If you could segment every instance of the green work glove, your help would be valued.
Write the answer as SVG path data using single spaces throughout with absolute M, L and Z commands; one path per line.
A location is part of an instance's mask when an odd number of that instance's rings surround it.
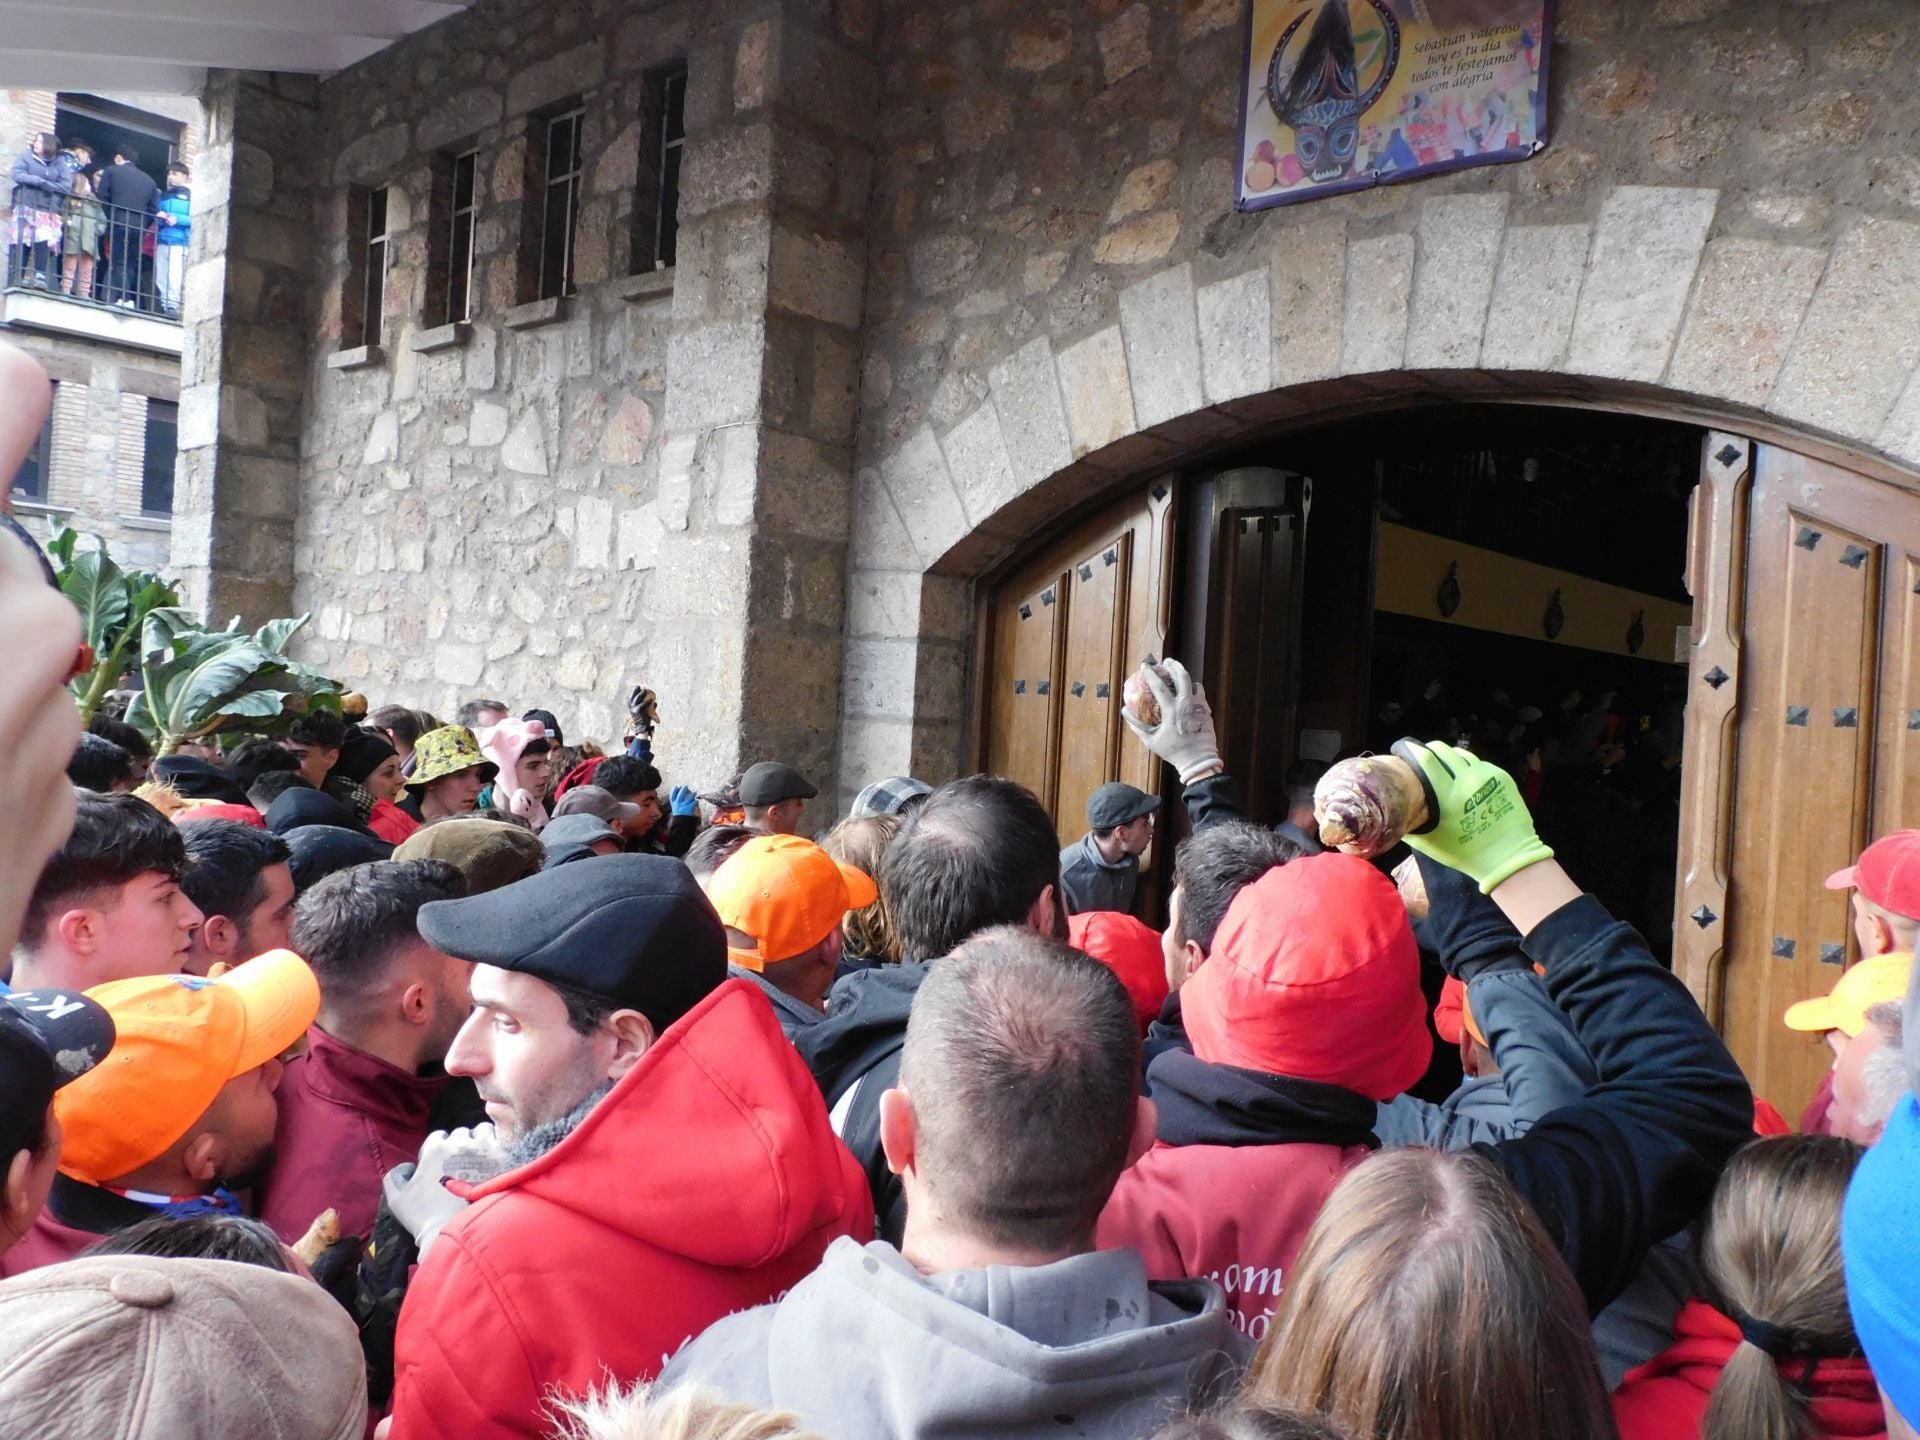
M 1554 851 L 1542 842 L 1514 781 L 1503 769 L 1444 742 L 1422 743 L 1408 738 L 1393 745 L 1392 754 L 1413 766 L 1427 788 L 1428 823 L 1420 832 L 1406 835 L 1407 845 L 1436 862 L 1469 876 L 1485 894 L 1524 868 L 1553 857 Z

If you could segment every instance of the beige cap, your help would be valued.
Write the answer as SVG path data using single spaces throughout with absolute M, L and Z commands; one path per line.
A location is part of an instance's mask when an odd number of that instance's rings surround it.
M 292 1440 L 355 1440 L 367 1427 L 365 1367 L 354 1325 L 343 1309 L 312 1280 L 231 1261 L 114 1256 L 83 1259 L 35 1270 L 0 1283 L 0 1350 L 9 1360 L 0 1371 L 0 1406 L 8 1433 L 52 1440 L 157 1440 L 269 1436 Z

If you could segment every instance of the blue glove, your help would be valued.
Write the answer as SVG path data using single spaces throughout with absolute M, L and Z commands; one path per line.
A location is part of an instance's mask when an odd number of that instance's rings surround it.
M 684 785 L 676 785 L 670 792 L 670 806 L 671 814 L 676 817 L 690 817 L 699 815 L 699 804 L 697 794 L 691 787 Z

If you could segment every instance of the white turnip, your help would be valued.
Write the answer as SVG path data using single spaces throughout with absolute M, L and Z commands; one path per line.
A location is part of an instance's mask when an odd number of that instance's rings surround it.
M 1424 786 L 1411 764 L 1394 756 L 1363 756 L 1333 765 L 1315 787 L 1314 808 L 1322 842 L 1344 852 L 1370 858 L 1392 848 L 1408 833 L 1418 830 L 1428 820 Z

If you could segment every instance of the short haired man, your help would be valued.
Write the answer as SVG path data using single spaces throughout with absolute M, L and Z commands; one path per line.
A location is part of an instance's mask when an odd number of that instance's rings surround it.
M 141 782 L 135 760 L 122 746 L 99 735 L 83 733 L 67 768 L 67 777 L 77 787 L 100 794 L 131 792 Z
M 426 1242 L 398 1322 L 391 1439 L 504 1440 L 540 1432 L 549 1393 L 652 1378 L 673 1348 L 727 1313 L 772 1299 L 811 1271 L 834 1238 L 871 1234 L 871 1211 L 859 1170 L 834 1138 L 820 1098 L 758 991 L 727 977 L 724 930 L 682 864 L 659 857 L 623 855 L 579 861 L 483 896 L 429 903 L 419 913 L 423 940 L 473 963 L 473 1014 L 455 1040 L 446 1067 L 476 1080 L 511 1169 L 466 1191 L 471 1202 Z M 410 1179 L 388 1183 L 393 1212 L 404 1219 L 413 1185 L 433 1184 L 440 1162 L 431 1139 Z
M 476 697 L 463 702 L 455 712 L 454 725 L 477 732 L 495 725 L 508 718 L 511 709 L 504 703 L 494 699 Z
M 701 832 L 685 856 L 685 863 L 704 891 L 710 889 L 711 877 L 741 848 L 759 833 L 742 825 L 728 824 L 714 824 Z
M 61 1091 L 54 1104 L 64 1134 L 60 1164 L 46 1207 L 28 1237 L 0 1259 L 0 1272 L 9 1275 L 70 1259 L 97 1238 L 159 1213 L 241 1212 L 238 1196 L 260 1179 L 271 1157 L 281 1057 L 300 1042 L 318 1010 L 320 994 L 312 972 L 298 956 L 282 950 L 256 959 L 214 980 L 180 974 L 121 981 L 98 988 L 92 996 L 111 1016 L 117 1033 L 108 1061 Z
M 593 772 L 591 785 L 609 794 L 617 802 L 633 806 L 638 812 L 634 817 L 608 820 L 628 838 L 633 852 L 683 856 L 698 828 L 697 815 L 690 823 L 668 815 L 659 793 L 663 783 L 659 770 L 648 761 L 629 756 L 613 756 L 603 761 Z M 575 791 L 570 791 L 561 803 L 571 799 Z
M 1244 820 L 1223 820 L 1198 830 L 1181 841 L 1174 852 L 1173 885 L 1168 907 L 1168 923 L 1162 937 L 1168 980 L 1177 1003 L 1178 989 L 1209 955 L 1214 937 L 1232 902 L 1242 889 L 1271 870 L 1300 857 L 1301 850 L 1285 836 Z
M 314 710 L 294 720 L 280 744 L 296 758 L 300 772 L 315 789 L 324 789 L 329 774 L 339 759 L 348 736 L 348 727 L 340 714 L 331 710 Z
M 712 875 L 705 892 L 727 930 L 730 975 L 758 984 L 773 1004 L 783 1031 L 789 1035 L 822 1021 L 841 955 L 842 923 L 848 912 L 875 903 L 879 890 L 870 875 L 836 861 L 814 842 L 792 835 L 764 835 L 749 840 Z
M 1920 829 L 1892 832 L 1869 845 L 1854 864 L 1830 875 L 1824 885 L 1830 890 L 1849 890 L 1852 925 L 1863 962 L 1892 953 L 1911 957 L 1920 938 L 1920 875 Z M 1832 1073 L 1828 1073 L 1800 1118 L 1799 1129 L 1804 1133 L 1827 1132 L 1826 1111 L 1832 1100 Z M 1828 1032 L 1826 1039 L 1838 1056 L 1847 1038 Z
M 651 795 L 653 801 L 650 812 L 635 801 L 617 798 L 609 791 L 596 783 L 575 785 L 555 803 L 552 814 L 555 819 L 584 815 L 600 820 L 624 838 L 644 838 L 657 824 L 659 812 L 657 790 L 643 793 Z M 625 771 L 616 771 L 616 779 L 626 779 Z
M 44 1207 L 59 1164 L 62 1134 L 53 1102 L 58 1091 L 103 1061 L 114 1043 L 114 1023 L 100 1004 L 73 991 L 19 991 L 0 999 L 0 1254 L 27 1236 Z
M 1063 894 L 1069 914 L 1097 911 L 1131 913 L 1137 889 L 1141 855 L 1151 846 L 1160 799 L 1122 782 L 1111 782 L 1098 788 L 1088 800 L 1086 813 L 1090 830 L 1082 839 L 1060 851 L 1060 873 Z
M 1901 1003 L 1891 1000 L 1877 1003 L 1866 1012 L 1864 1029 L 1841 1050 L 1832 1072 L 1833 1101 L 1827 1118 L 1827 1132 L 1869 1147 L 1879 1142 L 1898 1102 L 1911 1092 L 1903 1054 L 1904 1029 Z
M 281 837 L 234 820 L 197 820 L 188 816 L 179 825 L 190 863 L 181 880 L 181 889 L 200 911 L 203 919 L 195 931 L 185 967 L 190 974 L 206 975 L 215 963 L 238 964 L 265 952 L 291 948 L 295 892 L 289 845 Z
M 748 768 L 741 778 L 739 792 L 747 826 L 766 834 L 799 834 L 807 802 L 818 795 L 818 789 L 795 769 L 777 761 L 762 761 Z
M 188 862 L 182 833 L 153 807 L 133 796 L 97 796 L 82 791 L 77 798 L 75 823 L 67 841 L 40 873 L 24 918 L 11 981 L 16 988 L 86 990 L 113 980 L 179 972 L 188 961 L 202 915 L 180 886 Z
M 366 1236 L 372 1231 L 386 1171 L 416 1159 L 429 1131 L 429 1112 L 447 1080 L 442 1063 L 471 1006 L 467 985 L 472 965 L 437 950 L 418 935 L 418 913 L 424 905 L 465 895 L 465 880 L 452 866 L 430 861 L 368 863 L 328 877 L 302 897 L 293 933 L 294 948 L 313 966 L 321 1004 L 304 1053 L 289 1061 L 277 1094 L 276 1165 L 256 1193 L 257 1213 L 290 1242 L 299 1239 L 323 1210 L 337 1209 L 343 1234 Z
M 1006 778 L 978 775 L 944 785 L 910 816 L 887 851 L 877 880 L 901 941 L 903 962 L 850 974 L 838 981 L 830 995 L 827 1020 L 795 1033 L 794 1042 L 812 1070 L 835 1117 L 835 1128 L 868 1173 L 883 1238 L 898 1241 L 906 1200 L 897 1176 L 887 1166 L 880 1135 L 880 1096 L 894 1083 L 914 994 L 938 961 L 981 930 L 1007 924 L 1024 925 L 1057 940 L 1065 940 L 1068 924 L 1060 901 L 1057 835 L 1051 818 L 1030 791 Z
M 264 817 L 281 797 L 291 791 L 315 789 L 298 770 L 270 769 L 260 774 L 247 789 L 247 800 Z
M 446 726 L 423 735 L 415 748 L 414 769 L 405 786 L 409 798 L 399 807 L 424 825 L 453 816 L 470 815 L 476 808 L 481 789 L 497 775 L 497 766 L 482 754 L 472 731 L 462 726 Z
M 883 1100 L 884 1151 L 910 1197 L 901 1245 L 835 1242 L 818 1270 L 776 1303 L 724 1319 L 681 1351 L 662 1376 L 662 1385 L 697 1384 L 753 1405 L 794 1410 L 827 1435 L 1029 1435 L 1049 1426 L 1113 1440 L 1145 1434 L 1171 1413 L 1204 1403 L 1212 1387 L 1230 1381 L 1244 1348 L 1217 1286 L 1204 1279 L 1153 1286 L 1135 1251 L 1094 1248 L 1095 1222 L 1121 1171 L 1153 1142 L 1154 1110 L 1138 1093 L 1140 1040 L 1120 981 L 1096 961 L 1024 929 L 1005 927 L 977 934 L 928 974 L 913 1003 L 897 1082 Z M 845 1357 L 859 1355 L 861 1383 L 846 1384 Z
M 277 771 L 300 772 L 300 758 L 278 741 L 257 738 L 243 742 L 226 757 L 226 775 L 244 791 L 251 791 L 258 779 L 266 773 Z

